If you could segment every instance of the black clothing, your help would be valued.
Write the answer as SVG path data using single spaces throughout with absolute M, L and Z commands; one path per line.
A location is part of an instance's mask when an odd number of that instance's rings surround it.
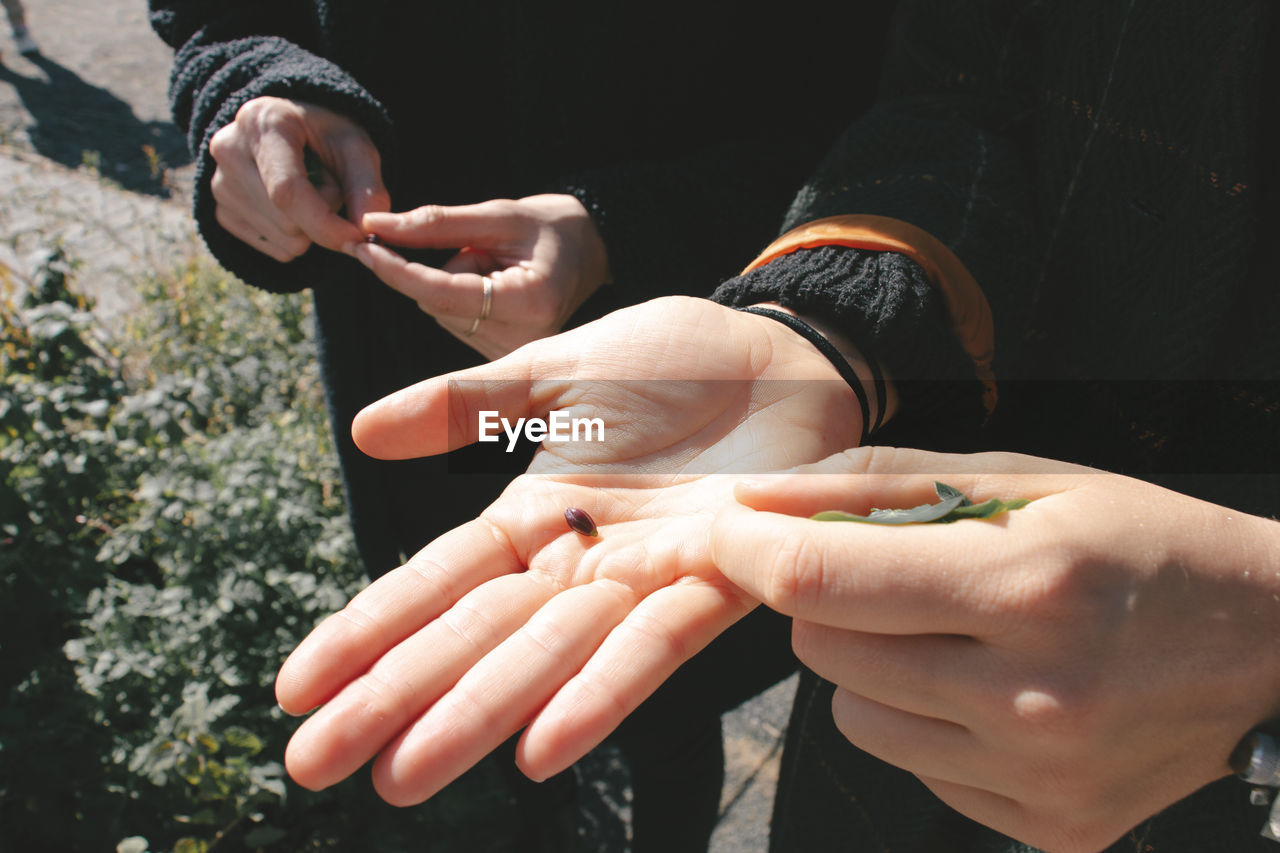
M 1086 4 L 973 0 L 962 3 L 902 3 L 879 102 L 844 135 L 793 203 L 785 228 L 827 216 L 854 213 L 894 217 L 924 228 L 950 247 L 974 275 L 992 306 L 996 331 L 995 370 L 1002 386 L 996 416 L 984 431 L 985 444 L 1149 477 L 1280 472 L 1273 421 L 1265 410 L 1279 400 L 1280 340 L 1272 331 L 1280 310 L 1270 244 L 1257 236 L 1277 211 L 1257 179 L 1277 140 L 1259 147 L 1260 118 L 1274 113 L 1274 96 L 1260 112 L 1260 72 L 1271 8 L 1266 2 L 1241 0 L 1208 8 L 1179 0 Z M 826 287 L 810 285 L 814 252 L 873 255 L 845 248 L 800 251 L 723 285 L 716 296 L 733 305 L 775 298 L 847 326 L 909 380 L 958 376 L 961 351 L 935 341 L 946 320 L 928 288 L 892 286 L 906 301 L 876 294 L 887 279 L 840 272 Z M 1202 477 L 1193 492 L 1255 513 L 1273 514 L 1280 505 L 1275 479 L 1225 491 Z M 927 352 L 903 358 L 913 341 Z M 915 323 L 919 331 L 904 344 L 899 338 Z M 874 341 L 881 328 L 896 341 Z
M 965 435 L 966 449 L 1016 450 L 1140 476 L 1218 503 L 1273 518 L 1280 509 L 1280 298 L 1274 258 L 1275 200 L 1276 13 L 1271 3 L 1239 0 L 1209 5 L 1184 0 L 907 2 L 900 4 L 880 102 L 845 134 L 793 204 L 786 227 L 833 215 L 866 213 L 897 218 L 927 229 L 955 252 L 981 284 L 994 312 L 1000 401 L 992 420 Z M 913 777 L 854 749 L 831 723 L 831 686 L 805 672 L 793 711 L 772 824 L 772 851 L 893 851 L 897 853 L 1013 853 L 1030 849 L 955 814 Z M 860 249 L 804 249 L 723 285 L 718 298 L 739 305 L 772 298 L 847 325 L 887 362 L 914 379 L 967 366 L 964 354 L 929 340 L 946 321 L 934 295 L 897 266 L 889 297 L 872 299 L 880 283 L 866 271 L 886 262 Z M 1111 853 L 1240 853 L 1273 849 L 1258 833 L 1266 811 L 1249 804 L 1247 786 L 1225 778 L 1166 810 L 1113 845 Z M 954 417 L 925 424 L 905 409 L 902 424 L 890 424 L 879 443 L 946 447 Z M 878 347 L 877 328 L 901 337 L 914 322 L 928 354 L 913 359 L 900 340 Z M 811 270 L 819 260 L 836 269 L 828 287 L 795 285 L 822 276 Z

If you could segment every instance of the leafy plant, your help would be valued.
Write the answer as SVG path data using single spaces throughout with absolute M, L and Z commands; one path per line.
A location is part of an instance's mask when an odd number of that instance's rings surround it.
M 193 264 L 178 275 L 146 282 L 147 310 L 122 339 L 108 336 L 68 286 L 74 266 L 54 250 L 22 305 L 4 304 L 0 361 L 0 584 L 0 690 L 0 835 L 31 850 L 99 849 L 103 839 L 143 826 L 160 845 L 199 850 L 286 797 L 278 761 L 281 722 L 270 696 L 270 676 L 292 643 L 363 581 L 353 553 L 306 328 L 308 309 L 301 298 L 277 300 L 257 295 L 210 267 Z
M 144 305 L 126 332 L 108 334 L 72 289 L 75 265 L 55 249 L 23 302 L 0 302 L 0 785 L 0 850 L 98 852 L 112 839 L 124 853 L 273 850 L 480 851 L 518 847 L 511 815 L 510 787 L 493 762 L 483 763 L 422 808 L 401 811 L 379 801 L 365 778 L 317 794 L 287 781 L 279 760 L 294 726 L 275 705 L 271 684 L 280 662 L 313 625 L 367 582 L 355 554 L 310 336 L 311 308 L 305 296 L 274 296 L 247 287 L 203 260 L 138 283 Z

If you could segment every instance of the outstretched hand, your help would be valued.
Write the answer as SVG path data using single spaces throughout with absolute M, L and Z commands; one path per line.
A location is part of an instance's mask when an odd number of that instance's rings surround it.
M 234 120 L 211 137 L 209 152 L 216 165 L 211 181 L 216 220 L 224 229 L 253 248 L 280 262 L 289 262 L 305 253 L 314 244 L 351 254 L 364 236 L 357 224 L 366 213 L 389 210 L 389 195 L 382 181 L 380 155 L 365 130 L 347 117 L 319 106 L 265 95 L 248 101 L 238 111 Z
M 435 317 L 441 326 L 490 359 L 504 355 L 533 340 L 554 334 L 609 276 L 605 247 L 593 221 L 579 200 L 571 196 L 547 194 L 515 200 L 496 200 L 456 207 L 429 205 L 401 214 L 377 212 L 364 216 L 361 227 L 388 245 L 412 248 L 451 248 L 462 249 L 439 269 L 407 261 L 391 249 L 376 245 L 360 245 L 355 255 L 387 285 L 415 300 L 423 311 Z M 487 276 L 492 283 L 491 313 L 476 325 L 484 308 L 483 279 Z
M 717 572 L 710 559 L 708 531 L 717 507 L 731 499 L 731 473 L 774 471 L 824 457 L 856 440 L 862 426 L 856 400 L 827 361 L 806 342 L 777 322 L 694 299 L 669 298 L 626 309 L 558 337 L 532 343 L 499 361 L 421 383 L 374 404 L 357 418 L 353 433 L 362 450 L 384 459 L 443 453 L 477 439 L 479 410 L 496 410 L 509 420 L 559 409 L 604 422 L 606 441 L 545 444 L 530 466 L 481 517 L 439 538 L 319 626 L 291 655 L 277 678 L 277 699 L 292 714 L 323 706 L 297 731 L 286 753 L 287 770 L 302 785 L 316 789 L 338 782 L 377 754 L 372 774 L 377 791 L 391 803 L 411 804 L 429 797 L 522 727 L 517 762 L 535 780 L 561 771 L 598 743 L 676 668 L 756 604 Z M 563 512 L 571 506 L 587 511 L 600 529 L 596 539 L 569 530 Z
M 1028 844 L 1054 851 L 1097 851 L 1143 820 L 1228 772 L 1227 758 L 1246 731 L 1280 713 L 1280 579 L 1276 571 L 1280 525 L 1114 474 L 1012 454 L 958 456 L 869 447 L 841 454 L 798 473 L 743 482 L 713 525 L 713 559 L 727 577 L 769 607 L 794 617 L 793 645 L 800 660 L 837 686 L 832 709 L 837 727 L 854 745 L 914 774 L 956 810 Z M 1029 506 L 988 520 L 896 527 L 808 520 L 823 510 L 911 507 L 932 501 L 934 479 L 953 485 L 974 500 L 1032 498 Z

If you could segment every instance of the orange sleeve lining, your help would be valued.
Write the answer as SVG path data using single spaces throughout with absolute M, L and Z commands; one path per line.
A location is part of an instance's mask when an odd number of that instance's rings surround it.
M 994 354 L 994 324 L 989 304 L 979 285 L 956 255 L 940 241 L 926 231 L 901 220 L 871 215 L 845 215 L 816 220 L 800 226 L 781 236 L 744 269 L 744 274 L 796 250 L 834 245 L 877 251 L 890 251 L 903 254 L 919 265 L 944 299 L 954 334 L 973 362 L 976 375 L 984 386 L 984 407 L 989 415 L 994 409 L 997 398 L 996 382 L 991 366 Z

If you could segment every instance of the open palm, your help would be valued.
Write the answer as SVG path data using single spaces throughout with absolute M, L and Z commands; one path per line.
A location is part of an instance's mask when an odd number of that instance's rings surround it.
M 297 731 L 285 757 L 290 774 L 303 785 L 319 789 L 343 779 L 376 754 L 374 785 L 389 803 L 412 804 L 428 798 L 515 732 L 526 727 L 516 756 L 523 771 L 538 780 L 561 770 L 592 748 L 680 665 L 757 604 L 714 569 L 707 535 L 718 508 L 732 499 L 733 474 L 775 472 L 855 444 L 862 426 L 856 400 L 822 355 L 779 323 L 700 300 L 670 298 L 624 310 L 569 333 L 531 344 L 494 363 L 421 383 L 370 406 L 357 420 L 353 432 L 363 450 L 381 458 L 404 458 L 445 452 L 477 439 L 480 410 L 494 410 L 511 420 L 559 409 L 604 422 L 605 442 L 545 443 L 528 469 L 479 518 L 440 537 L 320 625 L 292 654 L 277 679 L 278 701 L 291 713 L 324 706 Z M 586 510 L 600 528 L 599 538 L 570 531 L 563 514 L 569 506 Z

